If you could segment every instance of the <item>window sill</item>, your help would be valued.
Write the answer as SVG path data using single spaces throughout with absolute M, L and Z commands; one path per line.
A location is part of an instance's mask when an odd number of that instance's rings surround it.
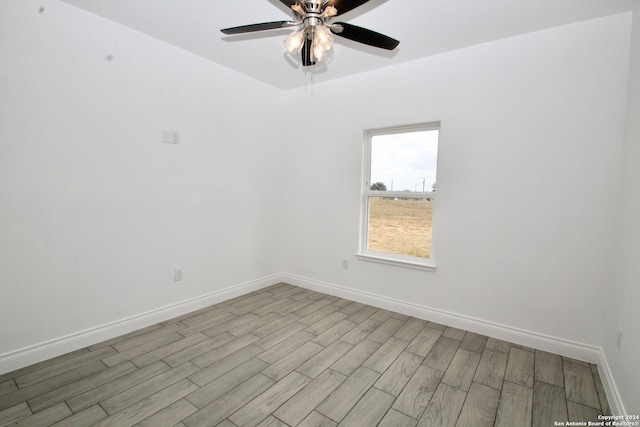
M 363 261 L 378 263 L 407 268 L 415 269 L 432 272 L 436 270 L 436 266 L 432 259 L 424 259 L 424 261 L 418 258 L 413 257 L 391 256 L 385 253 L 377 252 L 367 252 L 363 253 L 357 253 L 356 258 Z

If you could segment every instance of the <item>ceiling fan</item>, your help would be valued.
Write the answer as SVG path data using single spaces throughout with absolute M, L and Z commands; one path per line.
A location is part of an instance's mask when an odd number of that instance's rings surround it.
M 364 44 L 388 50 L 393 50 L 399 45 L 399 41 L 385 35 L 357 26 L 343 22 L 330 23 L 332 18 L 350 11 L 370 0 L 279 0 L 293 11 L 296 21 L 278 21 L 253 24 L 221 29 L 222 33 L 232 35 L 291 27 L 299 28 L 289 35 L 284 42 L 286 48 L 289 53 L 301 52 L 303 66 L 311 66 L 324 59 L 326 54 L 333 47 L 335 35 Z

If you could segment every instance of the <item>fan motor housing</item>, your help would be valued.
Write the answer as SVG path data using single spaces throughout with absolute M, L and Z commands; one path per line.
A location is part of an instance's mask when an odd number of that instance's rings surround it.
M 324 21 L 321 16 L 310 15 L 308 15 L 304 17 L 302 21 L 303 21 L 305 27 L 314 27 L 318 26 L 323 25 Z
M 322 13 L 322 0 L 306 0 L 302 3 L 304 3 L 304 8 L 307 13 L 312 14 L 318 14 L 318 15 Z
M 302 16 L 302 21 L 305 27 L 314 27 L 319 26 L 324 24 L 325 20 L 322 15 L 322 0 L 308 0 L 303 2 L 305 13 L 303 17 Z

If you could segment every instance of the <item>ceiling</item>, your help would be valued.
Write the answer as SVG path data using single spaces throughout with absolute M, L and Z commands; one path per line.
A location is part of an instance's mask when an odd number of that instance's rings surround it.
M 289 89 L 303 86 L 311 80 L 319 82 L 343 77 L 481 43 L 548 28 L 632 10 L 634 0 L 373 0 L 335 19 L 364 27 L 385 34 L 401 41 L 399 47 L 391 52 L 367 46 L 338 37 L 328 60 L 313 67 L 301 68 L 299 56 L 290 57 L 286 54 L 282 42 L 293 29 L 282 29 L 244 35 L 226 36 L 219 29 L 240 25 L 292 19 L 292 15 L 279 0 L 62 0 L 68 3 L 166 42 L 281 89 Z

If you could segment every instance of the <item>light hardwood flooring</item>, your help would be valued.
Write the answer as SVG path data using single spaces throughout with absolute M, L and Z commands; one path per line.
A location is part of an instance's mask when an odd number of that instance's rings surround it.
M 586 421 L 611 412 L 595 365 L 590 364 L 354 302 L 284 284 L 280 284 L 86 348 L 0 376 L 0 425 L 32 426 L 183 426 L 264 427 L 297 426 L 384 426 L 395 427 L 458 426 L 552 427 L 555 421 Z

